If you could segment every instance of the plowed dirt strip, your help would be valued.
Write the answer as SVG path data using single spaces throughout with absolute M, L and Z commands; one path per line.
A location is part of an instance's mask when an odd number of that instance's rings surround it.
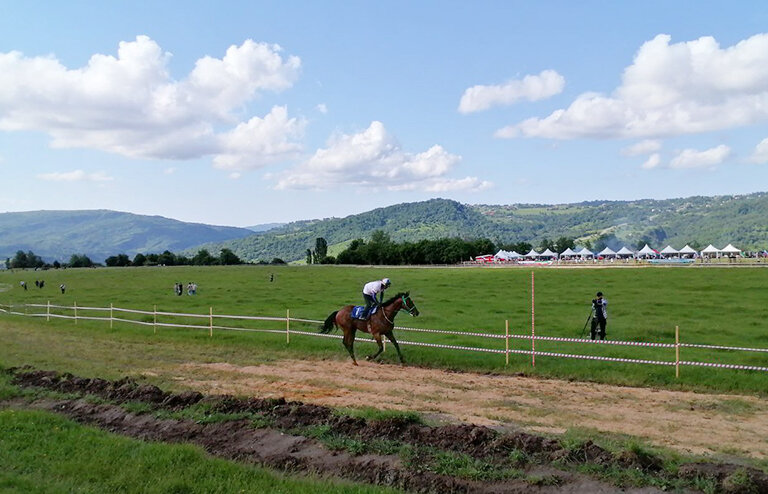
M 410 410 L 439 415 L 447 419 L 491 426 L 518 426 L 533 432 L 562 432 L 571 427 L 593 428 L 603 432 L 626 434 L 646 439 L 654 444 L 696 454 L 733 453 L 759 458 L 768 458 L 768 401 L 757 397 L 659 390 L 511 376 L 494 376 L 361 362 L 359 367 L 336 361 L 292 361 L 242 367 L 224 363 L 187 363 L 172 371 L 179 381 L 204 393 L 214 393 L 269 397 L 277 397 L 336 407 L 373 407 L 385 409 Z

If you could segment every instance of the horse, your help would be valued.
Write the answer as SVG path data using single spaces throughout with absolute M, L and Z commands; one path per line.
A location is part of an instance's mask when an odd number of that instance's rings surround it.
M 401 363 L 405 363 L 398 343 L 393 333 L 395 317 L 400 310 L 404 310 L 414 317 L 419 315 L 419 311 L 411 299 L 408 292 L 401 292 L 381 304 L 376 313 L 370 316 L 368 320 L 352 319 L 351 314 L 354 305 L 347 305 L 338 310 L 331 313 L 325 321 L 320 332 L 326 334 L 335 328 L 341 327 L 344 333 L 343 344 L 349 353 L 354 365 L 358 365 L 354 353 L 353 347 L 357 330 L 371 334 L 378 346 L 378 350 L 375 354 L 367 356 L 366 360 L 375 360 L 383 351 L 382 335 L 386 336 L 394 345 Z

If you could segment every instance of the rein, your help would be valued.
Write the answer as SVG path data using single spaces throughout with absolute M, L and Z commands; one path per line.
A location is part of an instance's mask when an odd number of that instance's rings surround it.
M 408 312 L 409 314 L 413 315 L 413 311 L 415 310 L 415 306 L 411 308 L 408 308 L 407 305 L 405 296 L 404 294 L 401 298 L 403 305 L 398 311 L 404 310 Z M 392 320 L 390 320 L 387 316 L 386 312 L 383 307 L 382 310 L 382 315 L 388 323 L 394 326 L 394 321 L 393 323 L 394 315 Z

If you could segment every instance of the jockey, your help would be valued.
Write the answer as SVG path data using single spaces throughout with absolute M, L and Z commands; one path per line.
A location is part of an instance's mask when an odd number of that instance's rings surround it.
M 363 290 L 363 296 L 366 305 L 361 316 L 362 319 L 367 319 L 370 311 L 372 307 L 383 302 L 383 292 L 392 284 L 388 277 L 383 279 L 372 281 L 364 285 Z M 379 294 L 379 300 L 377 300 L 377 296 Z

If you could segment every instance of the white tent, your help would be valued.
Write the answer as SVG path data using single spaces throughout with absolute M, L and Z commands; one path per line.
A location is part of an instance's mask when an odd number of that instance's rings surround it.
M 501 260 L 509 260 L 509 257 L 507 252 L 503 250 L 499 250 L 494 256 L 496 259 Z
M 721 250 L 722 253 L 727 254 L 740 254 L 741 250 L 736 248 L 731 244 L 729 244 Z
M 701 251 L 702 256 L 711 257 L 717 256 L 721 251 L 715 247 L 711 244 L 709 244 L 706 248 Z
M 680 255 L 689 256 L 694 256 L 698 253 L 692 248 L 686 244 L 679 252 Z
M 598 253 L 598 256 L 607 257 L 616 256 L 616 252 L 611 249 L 607 247 L 602 250 L 602 251 Z
M 530 249 L 532 250 L 523 257 L 530 258 L 535 258 L 539 257 L 540 254 L 533 249 Z
M 518 259 L 522 257 L 524 257 L 523 256 L 515 251 L 507 251 L 507 252 L 509 259 Z
M 667 245 L 660 253 L 663 255 L 666 256 L 678 255 L 679 257 L 680 252 L 672 247 L 671 245 Z
M 561 253 L 560 254 L 561 257 L 566 256 L 575 256 L 578 254 L 569 247 L 564 251 Z
M 557 254 L 556 254 L 548 248 L 545 251 L 540 254 L 539 253 L 539 257 L 547 257 L 556 258 L 557 256 Z
M 582 257 L 583 258 L 590 257 L 594 257 L 594 253 L 589 250 L 585 247 L 579 251 L 578 250 L 577 255 Z
M 651 257 L 655 257 L 659 254 L 655 251 L 647 244 L 637 253 L 638 256 Z
M 632 257 L 634 256 L 634 252 L 630 250 L 625 246 L 624 246 L 616 253 L 617 257 Z

